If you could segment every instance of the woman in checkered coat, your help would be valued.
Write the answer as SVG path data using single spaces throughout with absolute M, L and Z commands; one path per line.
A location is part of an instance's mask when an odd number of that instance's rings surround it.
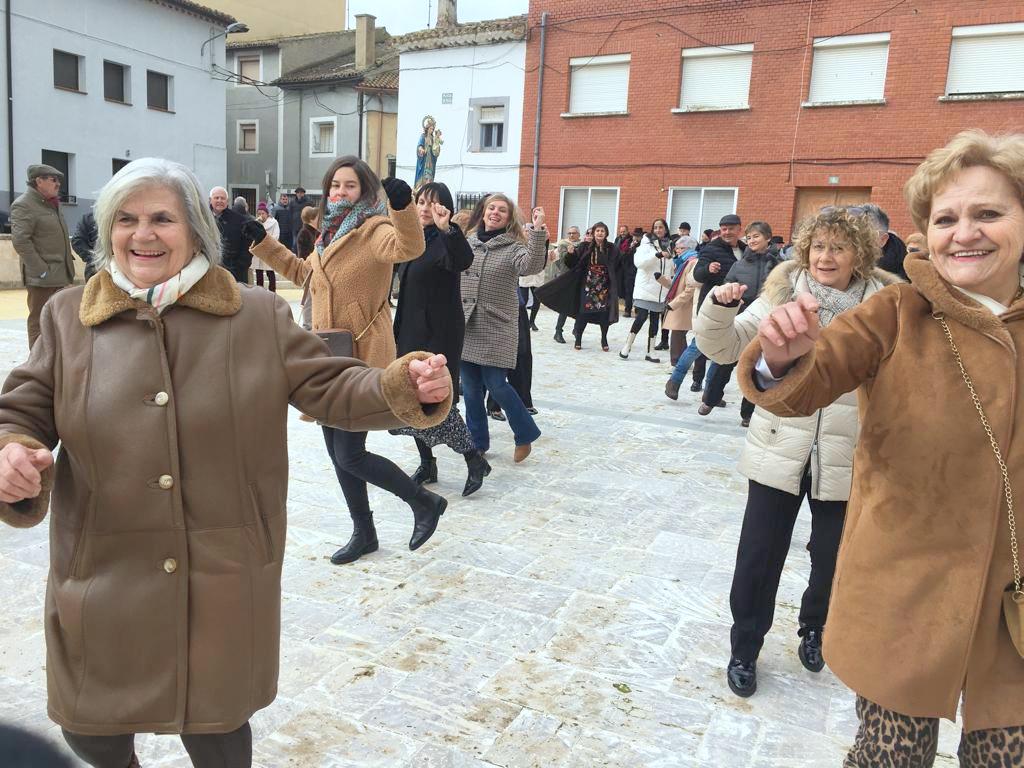
M 473 264 L 462 274 L 462 296 L 466 327 L 460 371 L 463 396 L 465 400 L 467 425 L 479 450 L 486 453 L 490 443 L 484 400 L 486 389 L 501 406 L 513 431 L 516 445 L 514 459 L 518 463 L 527 457 L 540 431 L 518 395 L 507 381 L 508 370 L 515 368 L 518 349 L 518 281 L 520 277 L 539 273 L 545 267 L 547 234 L 543 208 L 534 208 L 532 228 L 527 235 L 520 221 L 515 203 L 503 194 L 492 194 L 484 202 L 480 218 L 470 222 L 467 239 L 474 252 Z

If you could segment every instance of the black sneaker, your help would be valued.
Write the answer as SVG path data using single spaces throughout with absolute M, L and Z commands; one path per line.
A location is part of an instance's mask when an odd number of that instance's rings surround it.
M 803 666 L 811 672 L 818 673 L 823 669 L 825 664 L 822 652 L 823 631 L 818 629 L 805 629 L 798 648 L 798 656 Z
M 745 698 L 752 696 L 757 690 L 756 662 L 744 662 L 732 656 L 727 667 L 727 680 L 730 690 L 738 696 Z
M 702 384 L 698 382 L 691 383 L 690 390 L 692 392 L 702 392 L 703 388 Z

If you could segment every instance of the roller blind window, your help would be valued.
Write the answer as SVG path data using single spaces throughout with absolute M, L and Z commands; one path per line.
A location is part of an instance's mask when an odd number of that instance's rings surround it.
M 680 109 L 686 111 L 725 109 L 748 109 L 751 70 L 753 58 L 753 44 L 729 46 L 722 48 L 707 48 L 687 49 L 682 52 L 682 82 L 680 100 Z
M 623 113 L 627 112 L 630 59 L 628 53 L 623 55 L 587 57 L 570 59 L 570 91 L 569 110 L 570 114 Z
M 1020 92 L 1024 91 L 1024 23 L 1012 23 L 953 28 L 946 91 L 946 95 Z
M 842 102 L 880 101 L 884 98 L 889 42 L 889 33 L 816 39 L 814 48 L 810 88 L 808 100 L 811 104 L 822 104 Z
M 617 218 L 619 199 L 619 188 L 562 188 L 560 236 L 566 238 L 569 227 L 576 226 L 583 232 L 595 223 L 602 222 L 608 226 L 610 238 L 614 239 L 617 228 Z
M 684 221 L 690 222 L 693 233 L 698 235 L 705 229 L 718 229 L 718 223 L 724 215 L 736 212 L 737 196 L 737 188 L 671 188 L 670 193 L 668 217 L 672 229 Z

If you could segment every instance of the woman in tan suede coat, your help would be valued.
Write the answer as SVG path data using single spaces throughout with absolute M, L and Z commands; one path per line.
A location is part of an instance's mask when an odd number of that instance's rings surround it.
M 251 764 L 250 715 L 274 701 L 277 688 L 280 626 L 280 581 L 285 542 L 288 469 L 286 430 L 289 403 L 340 429 L 376 429 L 437 424 L 447 414 L 451 387 L 440 356 L 427 363 L 443 387 L 428 393 L 415 377 L 424 373 L 421 352 L 378 370 L 352 359 L 331 357 L 323 341 L 294 324 L 288 304 L 270 292 L 240 287 L 219 263 L 219 233 L 192 172 L 166 160 L 142 159 L 125 166 L 100 192 L 95 208 L 99 231 L 98 272 L 86 286 L 62 291 L 43 308 L 41 335 L 28 361 L 9 374 L 0 397 L 0 519 L 16 528 L 39 524 L 50 509 L 50 564 L 45 613 L 49 716 L 64 729 L 69 744 L 87 764 L 101 768 L 134 766 L 134 732 L 179 733 L 197 768 L 234 768 Z M 55 467 L 50 451 L 60 445 Z
M 1014 648 L 1007 619 L 1020 631 L 1021 589 L 1008 496 L 1016 492 L 1019 513 L 1024 485 L 1024 410 L 1020 401 L 1024 364 L 1024 278 L 1024 135 L 993 138 L 972 130 L 930 155 L 907 184 L 907 199 L 916 225 L 927 234 L 929 253 L 908 255 L 905 265 L 912 284 L 889 286 L 818 332 L 817 303 L 807 296 L 776 308 L 759 326 L 759 337 L 742 356 L 741 385 L 757 405 L 783 417 L 804 416 L 857 389 L 862 417 L 848 512 L 835 578 L 824 652 L 830 668 L 858 694 L 859 732 L 846 766 L 932 765 L 939 718 L 955 719 L 962 698 L 961 766 L 1024 765 L 1024 648 Z M 972 398 L 973 387 L 1007 469 L 1005 476 Z
M 382 183 L 388 202 L 381 200 L 381 182 L 365 162 L 353 156 L 338 157 L 325 174 L 319 213 L 321 233 L 313 251 L 306 260 L 300 260 L 284 246 L 270 238 L 263 238 L 254 226 L 245 230 L 254 240 L 253 253 L 298 285 L 309 281 L 313 331 L 347 330 L 354 336 L 354 356 L 374 366 L 385 366 L 395 359 L 396 349 L 389 304 L 393 264 L 417 259 L 425 249 L 424 235 L 407 183 L 397 179 L 387 179 Z M 380 548 L 368 496 L 368 483 L 388 491 L 409 504 L 414 516 L 414 526 L 408 547 L 415 551 L 432 536 L 447 505 L 446 499 L 419 485 L 390 460 L 366 450 L 366 431 L 337 430 L 323 425 L 326 446 L 353 522 L 353 532 L 347 544 L 335 552 L 330 561 L 335 564 L 349 563 Z

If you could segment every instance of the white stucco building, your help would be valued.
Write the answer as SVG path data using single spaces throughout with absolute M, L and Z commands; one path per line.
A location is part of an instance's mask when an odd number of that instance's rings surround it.
M 236 19 L 187 0 L 0 0 L 0 22 L 10 18 L 10 41 L 4 33 L 5 23 L 0 23 L 0 53 L 11 62 L 12 98 L 9 102 L 5 76 L 0 78 L 0 208 L 7 210 L 11 199 L 25 191 L 27 165 L 44 161 L 66 172 L 64 213 L 71 227 L 90 209 L 97 190 L 126 162 L 143 156 L 162 156 L 192 167 L 205 187 L 225 183 L 225 85 L 223 73 L 226 26 Z M 9 109 L 13 130 L 7 129 Z
M 516 199 L 519 191 L 519 170 L 522 127 L 526 41 L 526 15 L 460 25 L 441 16 L 437 27 L 393 38 L 400 53 L 400 84 L 398 100 L 397 175 L 413 185 L 417 167 L 417 146 L 426 116 L 433 116 L 443 139 L 434 174 L 434 179 L 448 185 L 461 208 L 471 206 L 482 193 L 503 192 Z

